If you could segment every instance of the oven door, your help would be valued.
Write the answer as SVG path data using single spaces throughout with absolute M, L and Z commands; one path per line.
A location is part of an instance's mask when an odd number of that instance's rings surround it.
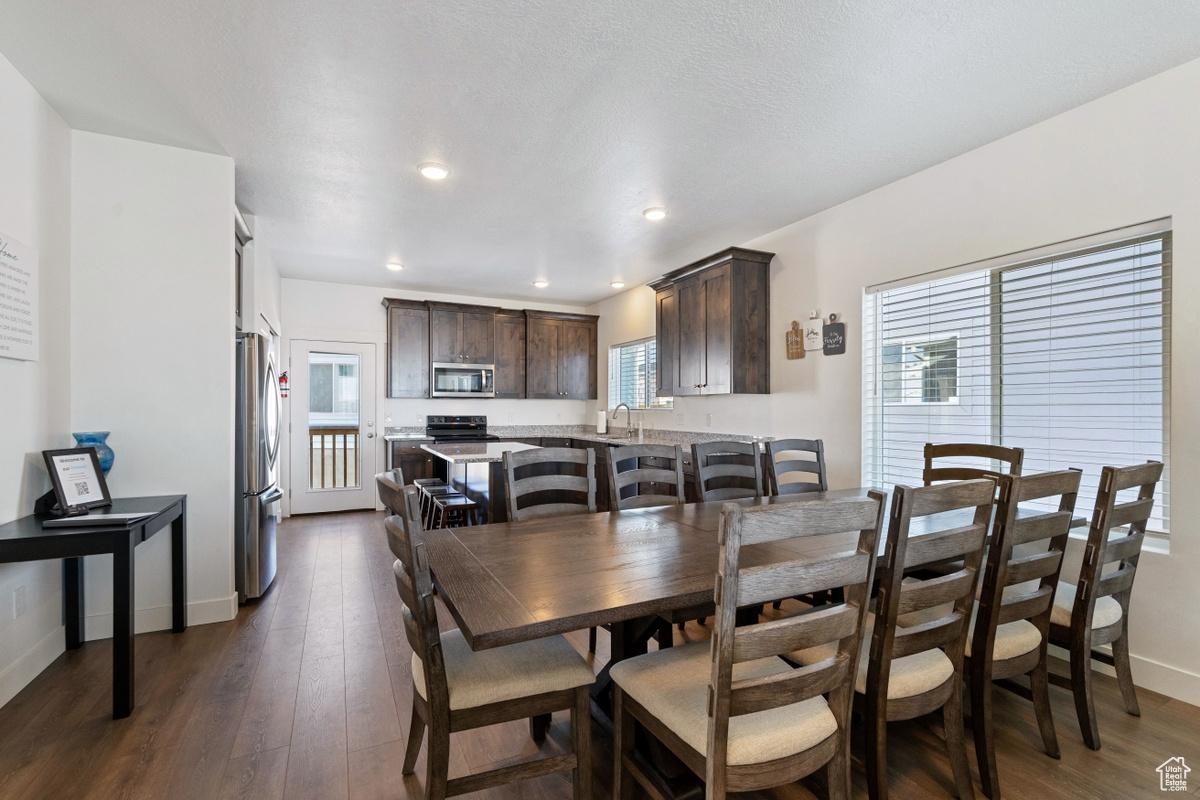
M 461 364 L 432 362 L 432 397 L 494 397 L 494 364 Z

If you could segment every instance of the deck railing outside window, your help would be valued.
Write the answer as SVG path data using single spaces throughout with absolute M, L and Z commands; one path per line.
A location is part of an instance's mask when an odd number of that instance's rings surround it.
M 355 488 L 359 485 L 358 464 L 358 441 L 359 431 L 357 427 L 331 427 L 309 428 L 310 488 L 317 489 Z

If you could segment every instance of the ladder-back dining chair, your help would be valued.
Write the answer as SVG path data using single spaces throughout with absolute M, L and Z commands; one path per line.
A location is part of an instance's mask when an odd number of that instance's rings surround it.
M 763 497 L 763 479 L 759 444 L 733 441 L 719 441 L 693 445 L 692 449 L 697 497 L 701 502 Z
M 971 443 L 952 443 L 940 444 L 926 443 L 924 447 L 924 462 L 923 481 L 925 486 L 944 481 L 955 481 L 994 477 L 1002 474 L 1021 475 L 1024 452 L 1023 448 Z M 969 459 L 990 462 L 985 466 L 970 466 L 959 463 L 940 466 L 935 465 L 936 461 L 947 459 Z M 994 468 L 997 462 L 1005 468 L 999 470 Z
M 992 683 L 1025 675 L 1030 679 L 1030 694 L 1046 754 L 1054 759 L 1060 755 L 1053 722 L 1048 685 L 1047 648 L 1051 612 L 1080 483 L 1081 471 L 1069 470 L 1021 477 L 1001 476 L 988 555 L 965 652 L 967 659 L 966 673 L 971 695 L 971 720 L 983 794 L 994 800 L 1000 800 L 1000 789 L 995 751 L 992 709 Z M 1020 509 L 1020 504 L 1037 504 L 1032 508 Z
M 712 640 L 661 650 L 619 662 L 610 669 L 614 687 L 614 798 L 632 798 L 633 780 L 659 798 L 658 778 L 633 749 L 638 724 L 704 780 L 708 800 L 721 800 L 730 792 L 755 791 L 788 784 L 824 768 L 830 798 L 850 798 L 850 724 L 854 676 L 886 497 L 873 492 L 866 498 L 824 500 L 813 503 L 747 508 L 728 503 L 723 510 L 718 535 L 720 554 L 715 584 L 716 618 Z M 737 608 L 764 604 L 779 598 L 834 588 L 845 587 L 845 603 L 759 625 L 736 625 Z M 770 564 L 741 565 L 742 547 L 853 533 L 837 555 L 822 560 L 782 557 Z M 810 666 L 796 668 L 779 656 L 796 648 L 828 644 L 829 656 Z
M 771 492 L 776 495 L 782 495 L 828 491 L 823 440 L 784 439 L 767 442 L 770 472 Z
M 412 775 L 423 740 L 427 738 L 425 800 L 436 800 L 562 771 L 572 771 L 575 800 L 588 800 L 591 796 L 590 687 L 594 680 L 591 668 L 561 636 L 473 652 L 458 628 L 440 634 L 416 487 L 405 488 L 403 515 L 386 518 L 385 525 L 390 547 L 396 558 L 393 568 L 407 640 L 412 649 L 413 707 L 402 772 Z M 542 717 L 554 711 L 570 712 L 571 751 L 449 779 L 450 733 L 526 718 Z
M 912 719 L 941 709 L 948 756 L 959 798 L 973 798 L 973 786 L 966 752 L 962 700 L 964 655 L 971 612 L 995 495 L 995 481 L 989 478 L 916 488 L 898 485 L 894 492 L 886 545 L 880 565 L 875 615 L 866 634 L 870 637 L 857 667 L 855 706 L 863 715 L 866 738 L 865 764 L 868 790 L 871 800 L 882 800 L 888 797 L 887 722 Z M 926 565 L 953 559 L 962 561 L 956 570 L 924 580 L 905 579 L 905 574 Z M 798 663 L 809 665 L 829 656 L 827 647 L 794 652 L 790 657 Z M 907 628 L 899 618 L 908 615 L 926 615 L 915 624 Z
M 596 513 L 596 458 L 593 449 L 559 448 L 542 448 L 519 451 L 505 451 L 502 456 L 509 521 L 523 521 L 537 518 L 589 513 Z
M 1070 679 L 1051 675 L 1051 682 L 1071 689 L 1081 732 L 1086 745 L 1093 750 L 1101 749 L 1091 679 L 1093 659 L 1114 667 L 1127 713 L 1141 716 L 1129 661 L 1128 626 L 1131 593 L 1147 524 L 1153 512 L 1155 491 L 1163 472 L 1163 463 L 1149 462 L 1145 464 L 1121 468 L 1103 467 L 1083 560 L 1077 583 L 1059 582 L 1050 620 L 1050 642 L 1070 650 Z M 1138 491 L 1135 499 L 1124 501 L 1117 499 L 1120 492 L 1134 489 Z M 1111 655 L 1093 649 L 1104 644 L 1111 644 Z
M 376 475 L 377 490 L 380 501 L 389 515 L 403 513 L 403 494 L 404 482 L 402 470 L 398 467 Z
M 608 465 L 608 475 L 611 503 L 614 510 L 624 510 L 644 507 L 680 504 L 684 502 L 685 489 L 683 467 L 684 455 L 682 446 L 641 444 L 614 448 L 609 452 Z

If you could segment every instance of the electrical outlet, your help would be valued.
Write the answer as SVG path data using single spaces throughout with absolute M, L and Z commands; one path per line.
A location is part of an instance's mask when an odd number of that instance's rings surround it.
M 713 415 L 709 412 L 706 416 L 706 424 L 710 429 L 713 425 Z
M 515 419 L 515 413 L 510 411 L 507 415 L 507 420 L 510 424 L 514 423 Z
M 389 415 L 385 417 L 385 423 L 390 424 L 392 421 L 392 419 L 390 415 Z
M 13 593 L 13 619 L 18 618 L 24 615 L 27 610 L 26 587 L 21 585 Z

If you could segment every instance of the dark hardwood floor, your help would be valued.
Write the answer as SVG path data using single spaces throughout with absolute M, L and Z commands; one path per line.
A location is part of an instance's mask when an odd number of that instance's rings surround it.
M 354 513 L 292 518 L 280 528 L 280 574 L 262 601 L 244 606 L 235 622 L 192 627 L 185 634 L 155 633 L 137 636 L 137 706 L 128 720 L 111 720 L 110 643 L 100 640 L 61 657 L 0 711 L 0 798 L 420 798 L 424 757 L 414 777 L 400 774 L 411 694 L 410 651 L 403 635 L 381 514 Z M 1083 746 L 1068 693 L 1051 688 L 1062 757 L 1058 762 L 1044 756 L 1030 704 L 1005 692 L 996 691 L 997 755 L 1005 798 L 1140 798 L 1159 795 L 1157 766 L 1175 755 L 1200 766 L 1200 708 L 1141 689 L 1142 718 L 1125 714 L 1114 679 L 1099 676 L 1097 702 L 1103 749 L 1094 753 Z M 952 778 L 936 728 L 921 721 L 894 724 L 889 737 L 893 797 L 952 797 Z M 452 735 L 451 777 L 530 754 L 535 749 L 522 722 Z M 557 775 L 480 794 L 490 798 L 570 798 L 569 777 Z M 593 725 L 596 797 L 610 797 L 611 754 L 609 736 Z M 566 719 L 556 717 L 546 748 L 567 748 Z M 812 798 L 803 786 L 790 786 L 762 797 Z M 692 623 L 680 638 L 705 638 L 708 629 Z M 578 650 L 586 651 L 586 631 L 571 637 Z M 864 779 L 855 774 L 855 796 L 866 797 Z M 1193 794 L 1200 793 L 1200 778 L 1190 782 Z M 607 638 L 600 634 L 601 664 Z

